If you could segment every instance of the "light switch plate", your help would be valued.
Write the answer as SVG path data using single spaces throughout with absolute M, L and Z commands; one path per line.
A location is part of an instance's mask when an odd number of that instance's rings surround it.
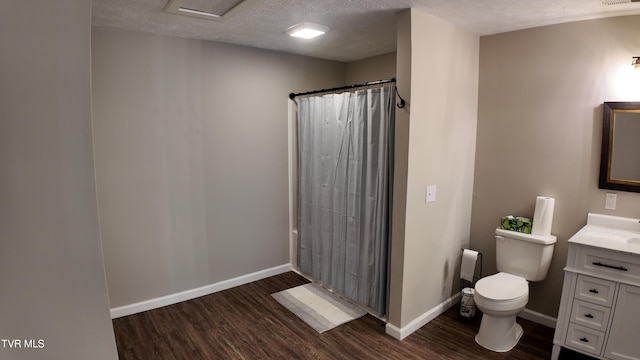
M 428 203 L 436 201 L 436 185 L 430 185 L 432 186 L 427 186 L 426 191 L 425 199 L 425 203 Z

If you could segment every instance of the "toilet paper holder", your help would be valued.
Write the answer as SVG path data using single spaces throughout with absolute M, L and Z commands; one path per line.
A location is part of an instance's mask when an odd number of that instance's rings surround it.
M 482 253 L 478 252 L 477 257 L 477 259 L 474 270 L 474 276 L 473 276 L 471 281 L 464 279 L 461 276 L 460 281 L 460 290 L 462 291 L 464 288 L 469 287 L 473 288 L 476 282 L 481 278 L 482 278 Z M 461 253 L 465 253 L 464 252 L 465 249 L 461 249 Z M 475 275 L 476 273 L 480 274 L 476 277 Z M 479 270 L 478 272 L 478 268 L 479 266 Z

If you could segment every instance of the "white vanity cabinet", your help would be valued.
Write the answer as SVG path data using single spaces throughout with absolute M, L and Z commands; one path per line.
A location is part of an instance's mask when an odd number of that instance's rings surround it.
M 598 359 L 625 360 L 640 359 L 640 222 L 636 219 L 631 222 L 621 224 L 622 228 L 615 222 L 609 226 L 603 226 L 603 217 L 608 221 L 628 218 L 617 218 L 601 215 L 589 214 L 587 225 L 570 239 L 562 295 L 555 332 L 552 359 L 557 360 L 562 346 Z

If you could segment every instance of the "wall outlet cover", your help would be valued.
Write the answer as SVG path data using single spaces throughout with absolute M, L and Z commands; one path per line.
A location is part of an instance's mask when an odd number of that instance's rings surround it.
M 606 192 L 605 209 L 611 210 L 615 210 L 616 206 L 617 198 L 617 194 L 608 192 L 607 194 Z

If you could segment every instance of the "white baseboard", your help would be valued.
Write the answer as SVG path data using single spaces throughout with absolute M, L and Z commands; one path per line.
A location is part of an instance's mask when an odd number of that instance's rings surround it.
M 399 328 L 389 323 L 386 324 L 385 332 L 396 339 L 402 340 L 446 311 L 452 306 L 458 302 L 460 297 L 460 293 L 456 293 L 455 295 L 433 308 L 426 312 L 403 327 Z M 557 319 L 547 315 L 525 308 L 518 316 L 522 318 L 551 328 L 555 328 Z
M 454 295 L 440 304 L 421 315 L 402 328 L 399 328 L 389 323 L 386 323 L 385 332 L 396 339 L 402 340 L 446 311 L 458 301 L 460 297 L 460 293 L 459 292 Z
M 284 273 L 294 269 L 291 263 L 282 265 L 241 276 L 193 289 L 144 301 L 118 307 L 111 309 L 111 318 L 113 319 L 157 308 L 173 304 L 211 294 L 220 291 L 228 289 L 272 276 Z
M 547 315 L 525 308 L 518 316 L 524 319 L 546 326 L 551 328 L 555 328 L 556 326 L 557 319 Z

